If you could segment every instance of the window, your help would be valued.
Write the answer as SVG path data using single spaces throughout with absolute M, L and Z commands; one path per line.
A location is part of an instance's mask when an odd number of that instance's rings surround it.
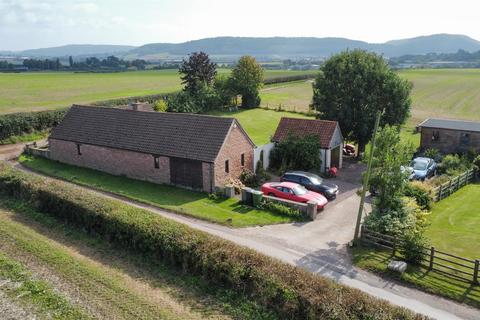
M 241 166 L 244 166 L 245 164 L 245 155 L 243 152 L 241 155 Z
M 432 141 L 439 141 L 440 139 L 440 132 L 438 131 L 433 131 L 432 137 Z
M 77 144 L 77 153 L 78 155 L 82 155 L 81 150 L 81 145 L 79 144 Z
M 157 170 L 159 167 L 159 158 L 158 156 L 154 156 L 154 166 Z
M 461 133 L 460 140 L 461 144 L 465 145 L 469 145 L 470 141 L 470 134 L 468 133 Z
M 225 163 L 225 172 L 228 173 L 229 173 L 229 160 L 226 160 Z

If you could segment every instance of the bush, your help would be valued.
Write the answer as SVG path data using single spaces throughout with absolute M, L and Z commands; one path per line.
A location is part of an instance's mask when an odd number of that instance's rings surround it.
M 59 110 L 35 112 L 17 113 L 2 115 L 0 117 L 0 140 L 4 140 L 13 136 L 21 135 L 46 130 L 56 126 L 63 118 L 67 111 L 67 109 L 63 109 Z
M 425 151 L 424 156 L 428 158 L 434 159 L 435 161 L 439 161 L 441 158 L 440 154 L 438 150 L 439 149 L 431 148 L 430 148 Z
M 470 168 L 472 165 L 465 156 L 461 156 L 454 154 L 456 155 L 449 155 L 445 156 L 441 162 L 438 167 L 438 171 L 443 174 L 446 174 L 451 176 L 455 176 L 462 173 Z
M 270 167 L 282 173 L 287 170 L 320 170 L 321 165 L 320 154 L 320 143 L 317 136 L 295 137 L 291 135 L 284 141 L 277 143 L 270 153 Z
M 193 113 L 204 113 L 222 107 L 222 102 L 216 91 L 212 87 L 202 86 L 194 93 L 187 91 L 182 91 L 176 94 L 169 96 L 166 100 L 168 108 L 168 111 L 172 112 Z
M 167 100 L 168 98 L 177 94 L 176 91 L 172 93 L 155 94 L 149 95 L 137 96 L 133 96 L 122 98 L 113 99 L 98 101 L 91 104 L 95 106 L 113 107 L 118 106 L 127 105 L 132 102 L 145 102 L 151 104 L 153 104 L 160 99 Z
M 298 210 L 293 208 L 291 208 L 285 205 L 271 201 L 265 201 L 261 203 L 261 208 L 279 215 L 291 217 L 298 219 L 300 219 L 304 217 L 302 213 Z
M 250 170 L 246 169 L 244 169 L 239 177 L 241 182 L 246 186 L 249 187 L 257 187 L 259 183 L 258 182 L 257 176 Z
M 424 317 L 370 296 L 358 290 L 344 286 L 296 267 L 258 253 L 252 250 L 165 218 L 142 209 L 127 205 L 115 200 L 111 200 L 66 183 L 30 175 L 15 169 L 10 164 L 0 164 L 0 189 L 3 193 L 22 201 L 28 201 L 39 211 L 56 217 L 62 221 L 79 227 L 86 231 L 106 239 L 122 248 L 142 253 L 149 259 L 156 259 L 186 273 L 201 276 L 213 286 L 221 286 L 253 300 L 273 312 L 281 319 L 424 319 Z
M 303 80 L 314 79 L 317 75 L 317 73 L 313 73 L 309 74 L 305 74 L 288 76 L 282 76 L 265 79 L 263 83 L 266 85 L 269 84 L 274 84 L 288 82 Z
M 407 262 L 418 265 L 421 263 L 424 258 L 424 254 L 422 254 L 425 250 L 425 248 L 429 246 L 427 239 L 420 233 L 413 232 L 411 233 L 407 233 L 403 238 L 401 243 L 400 250 L 404 257 Z
M 160 99 L 156 101 L 155 101 L 153 109 L 157 112 L 166 112 L 168 107 L 166 101 L 164 99 Z
M 405 187 L 405 194 L 406 196 L 414 198 L 422 210 L 429 210 L 431 207 L 432 200 L 430 195 L 431 187 L 428 185 L 419 181 L 413 181 L 408 183 Z

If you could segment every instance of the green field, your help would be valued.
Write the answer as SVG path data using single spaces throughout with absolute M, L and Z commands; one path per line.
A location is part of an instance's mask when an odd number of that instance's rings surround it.
M 54 72 L 10 73 L 0 73 L 0 114 L 24 111 L 53 109 L 68 106 L 74 103 L 86 103 L 115 98 L 172 92 L 181 89 L 181 84 L 177 70 L 160 70 L 156 71 L 121 72 L 117 73 L 88 73 Z M 266 78 L 288 75 L 295 75 L 310 72 L 302 71 L 294 71 L 272 70 L 265 73 Z M 220 69 L 218 73 L 226 73 L 230 70 Z
M 472 259 L 480 259 L 480 184 L 470 184 L 462 188 L 449 197 L 434 204 L 431 215 L 429 220 L 431 224 L 428 228 L 426 233 L 432 244 L 439 250 Z
M 428 117 L 438 117 L 480 120 L 480 69 L 419 69 L 417 70 L 405 70 L 398 72 L 402 77 L 413 82 L 412 105 L 412 115 L 410 125 L 416 124 Z M 307 110 L 312 98 L 312 89 L 310 81 L 292 83 L 288 85 L 267 86 L 262 91 L 262 105 L 272 108 L 281 105 L 284 109 Z
M 233 112 L 213 112 L 210 114 L 231 117 L 235 117 L 239 122 L 256 145 L 261 145 L 270 142 L 270 137 L 274 134 L 279 122 L 282 117 L 309 118 L 305 115 L 288 112 L 283 112 L 256 108 L 258 109 L 241 110 Z

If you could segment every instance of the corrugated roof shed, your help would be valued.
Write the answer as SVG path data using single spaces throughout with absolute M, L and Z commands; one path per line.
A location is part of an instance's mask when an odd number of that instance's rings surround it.
M 459 120 L 439 119 L 427 119 L 418 125 L 418 127 L 445 129 L 464 131 L 480 132 L 480 122 L 468 121 Z
M 234 122 L 238 124 L 234 118 L 178 113 L 145 112 L 111 108 L 83 106 L 73 105 L 63 120 L 52 132 L 51 138 L 81 143 L 158 155 L 191 159 L 209 162 L 213 162 L 217 156 L 231 127 Z

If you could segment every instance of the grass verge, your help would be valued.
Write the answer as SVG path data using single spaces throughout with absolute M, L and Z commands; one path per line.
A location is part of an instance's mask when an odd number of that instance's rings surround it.
M 33 279 L 32 275 L 23 265 L 4 253 L 0 252 L 0 277 L 3 281 L 0 290 L 16 301 L 29 308 L 34 308 L 36 315 L 46 318 L 57 319 L 92 319 L 82 309 L 70 303 L 65 297 L 54 291 L 52 287 L 45 281 Z M 1 238 L 4 238 L 3 233 Z
M 448 298 L 480 308 L 480 286 L 476 286 L 462 281 L 447 277 L 433 271 L 429 271 L 420 267 L 409 265 L 406 272 L 400 275 L 387 269 L 387 265 L 390 260 L 394 258 L 390 252 L 369 247 L 360 246 L 351 249 L 354 264 L 358 267 L 378 274 L 387 278 L 398 280 L 404 282 L 424 291 Z
M 201 278 L 177 271 L 152 259 L 147 255 L 138 254 L 110 244 L 95 235 L 87 234 L 76 228 L 62 223 L 54 218 L 38 212 L 27 203 L 0 196 L 0 229 L 1 249 L 41 267 L 42 273 L 46 270 L 62 283 L 57 291 L 63 290 L 69 291 L 80 304 L 85 307 L 93 318 L 137 319 L 227 319 L 231 318 L 254 319 L 275 319 L 272 315 L 252 301 L 247 300 L 228 290 L 210 286 Z M 58 319 L 80 319 L 91 318 L 83 313 L 68 312 L 68 304 L 64 306 L 66 300 L 62 298 L 57 304 L 63 308 Z M 0 271 L 3 277 L 3 260 L 0 254 Z M 21 276 L 25 273 L 26 268 L 21 268 Z M 45 281 L 41 281 L 44 287 L 48 287 Z M 45 291 L 40 286 L 43 296 Z
M 41 131 L 39 132 L 27 133 L 27 134 L 12 136 L 6 139 L 2 140 L 0 140 L 0 145 L 17 144 L 15 143 L 29 142 L 36 141 L 44 139 L 49 135 L 49 131 Z
M 209 199 L 206 193 L 192 191 L 172 186 L 156 184 L 112 175 L 91 169 L 78 167 L 38 157 L 22 155 L 19 160 L 24 166 L 47 175 L 63 179 L 67 181 L 120 195 L 138 201 L 189 216 L 233 227 L 242 227 L 293 222 L 299 220 L 292 217 L 279 215 L 265 210 L 260 210 L 240 204 L 236 198 L 213 200 Z

